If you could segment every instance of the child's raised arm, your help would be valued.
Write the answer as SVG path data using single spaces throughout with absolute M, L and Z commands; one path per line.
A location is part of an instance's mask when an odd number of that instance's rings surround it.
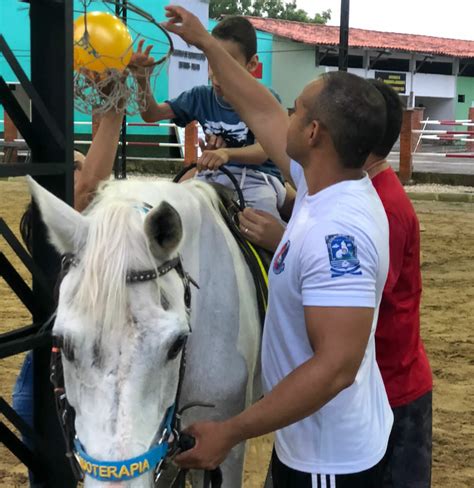
M 150 78 L 153 71 L 154 58 L 150 54 L 153 45 L 148 46 L 143 51 L 144 39 L 141 39 L 138 44 L 137 50 L 133 53 L 128 67 L 137 81 L 139 88 L 145 95 L 146 99 L 145 103 L 146 109 L 141 114 L 144 121 L 150 123 L 165 119 L 171 119 L 175 118 L 175 114 L 168 103 L 157 103 L 151 90 Z
M 74 208 L 80 212 L 86 208 L 92 199 L 99 183 L 109 178 L 114 164 L 123 118 L 123 112 L 113 109 L 103 115 L 100 122 L 98 130 L 88 151 L 83 165 L 81 169 L 75 172 L 74 195 Z

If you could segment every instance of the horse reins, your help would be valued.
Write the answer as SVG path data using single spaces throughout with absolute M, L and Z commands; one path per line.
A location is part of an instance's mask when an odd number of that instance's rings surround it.
M 217 169 L 227 176 L 231 181 L 238 198 L 237 206 L 233 199 L 233 215 L 231 215 L 228 209 L 220 202 L 220 209 L 221 215 L 226 223 L 228 228 L 234 237 L 247 264 L 251 272 L 252 277 L 256 290 L 257 303 L 260 321 L 263 329 L 268 301 L 268 277 L 267 272 L 255 247 L 240 231 L 238 224 L 237 208 L 241 212 L 247 207 L 243 193 L 235 176 L 224 165 Z M 196 162 L 184 167 L 173 179 L 173 182 L 178 183 L 185 174 L 197 167 Z

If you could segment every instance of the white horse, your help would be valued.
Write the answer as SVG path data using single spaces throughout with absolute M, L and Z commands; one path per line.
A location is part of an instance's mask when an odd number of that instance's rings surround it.
M 61 283 L 57 314 L 53 332 L 62 344 L 65 389 L 68 401 L 75 410 L 75 429 L 83 450 L 81 456 L 93 458 L 80 461 L 86 471 L 85 488 L 117 487 L 148 488 L 154 486 L 153 469 L 131 480 L 105 483 L 89 476 L 88 471 L 115 476 L 120 469 L 138 474 L 145 470 L 143 458 L 134 465 L 122 468 L 120 462 L 141 456 L 159 441 L 167 411 L 174 404 L 179 380 L 184 338 L 189 335 L 186 347 L 186 365 L 179 406 L 198 401 L 213 404 L 215 408 L 193 407 L 183 414 L 183 426 L 201 419 L 224 419 L 240 412 L 260 395 L 259 353 L 261 332 L 254 284 L 249 270 L 236 243 L 219 212 L 217 192 L 210 186 L 196 181 L 179 184 L 163 181 L 118 181 L 104 185 L 91 205 L 82 216 L 29 178 L 30 189 L 48 229 L 50 240 L 61 254 L 72 253 L 72 265 Z M 223 486 L 227 488 L 242 487 L 244 444 L 235 448 L 222 466 Z M 161 276 L 153 277 L 162 265 L 180 255 L 186 272 L 199 284 L 200 290 L 193 288 L 190 319 L 185 303 L 183 281 L 176 269 L 172 268 Z M 203 472 L 190 473 L 193 487 L 202 487 Z M 140 273 L 147 278 L 140 282 Z M 119 462 L 114 469 L 111 462 Z

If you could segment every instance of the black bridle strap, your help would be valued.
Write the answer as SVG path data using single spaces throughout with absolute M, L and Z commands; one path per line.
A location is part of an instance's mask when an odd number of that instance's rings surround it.
M 54 393 L 56 408 L 66 445 L 66 455 L 70 461 L 73 472 L 77 480 L 80 481 L 84 479 L 84 474 L 75 455 L 74 440 L 76 435 L 74 422 L 75 420 L 75 413 L 74 409 L 68 402 L 65 390 L 61 354 L 61 344 L 54 343 L 52 350 L 50 366 L 50 379 L 54 387 Z M 197 284 L 184 269 L 181 258 L 179 255 L 167 261 L 157 268 L 148 270 L 138 271 L 130 271 L 126 276 L 126 282 L 130 284 L 153 280 L 159 276 L 163 276 L 175 268 L 183 283 L 185 307 L 189 310 L 191 303 L 191 284 L 199 288 Z M 73 253 L 69 253 L 62 256 L 61 261 L 61 277 L 63 278 L 71 268 L 78 265 L 78 261 Z M 185 367 L 185 351 L 184 349 L 180 367 L 179 378 L 175 407 L 175 412 L 177 407 L 183 379 Z M 173 421 L 173 430 L 175 430 L 177 421 L 180 422 L 175 413 Z

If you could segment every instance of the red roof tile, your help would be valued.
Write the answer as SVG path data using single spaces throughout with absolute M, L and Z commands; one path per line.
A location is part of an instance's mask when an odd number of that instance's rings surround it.
M 349 46 L 353 48 L 383 49 L 464 58 L 474 58 L 474 41 L 460 40 L 419 35 L 396 33 L 350 28 L 349 39 Z M 256 29 L 306 44 L 335 46 L 339 44 L 339 27 L 298 22 L 255 17 L 248 17 Z

